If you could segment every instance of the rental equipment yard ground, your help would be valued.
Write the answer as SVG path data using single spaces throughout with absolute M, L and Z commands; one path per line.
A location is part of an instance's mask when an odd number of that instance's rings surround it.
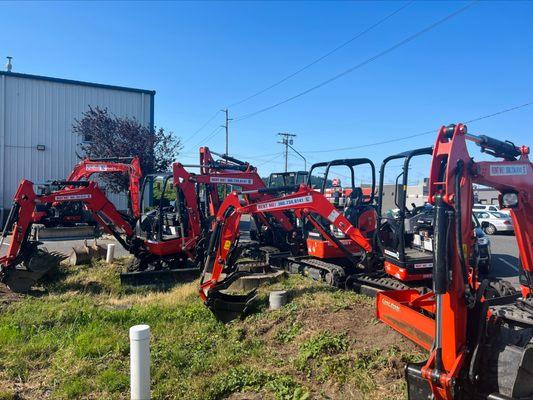
M 197 296 L 197 281 L 166 288 L 121 288 L 116 270 L 120 265 L 109 266 L 99 263 L 94 265 L 62 269 L 57 277 L 29 295 L 6 298 L 0 305 L 0 399 L 77 399 L 129 399 L 128 386 L 129 367 L 128 328 L 141 322 L 152 326 L 152 383 L 154 399 L 334 399 L 400 399 L 404 397 L 403 366 L 407 361 L 422 359 L 422 353 L 410 342 L 374 318 L 374 305 L 371 299 L 350 292 L 340 291 L 296 275 L 272 286 L 263 288 L 257 308 L 246 320 L 225 325 L 217 321 Z M 266 292 L 276 288 L 290 289 L 292 301 L 280 311 L 268 311 Z
M 27 296 L 0 294 L 0 380 L 2 384 L 0 399 L 66 398 L 92 398 L 107 399 L 128 398 L 128 327 L 138 323 L 150 323 L 154 334 L 152 349 L 154 399 L 222 399 L 257 399 L 268 398 L 296 400 L 310 398 L 400 399 L 404 397 L 403 365 L 409 360 L 424 357 L 414 345 L 374 319 L 373 300 L 352 293 L 339 291 L 294 275 L 280 284 L 263 288 L 259 308 L 246 321 L 224 325 L 216 321 L 196 296 L 197 282 L 179 284 L 169 288 L 122 288 L 115 269 L 121 267 L 119 262 L 112 267 L 101 264 L 63 269 L 57 277 Z M 493 275 L 517 282 L 515 237 L 498 235 L 491 237 L 494 267 Z M 266 292 L 281 287 L 291 290 L 293 301 L 281 310 L 273 312 L 266 310 Z M 83 241 L 47 242 L 50 249 L 66 251 Z

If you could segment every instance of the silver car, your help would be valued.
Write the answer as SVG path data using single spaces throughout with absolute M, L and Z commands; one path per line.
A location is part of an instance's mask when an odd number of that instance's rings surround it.
M 514 231 L 513 223 L 510 216 L 501 212 L 485 211 L 474 211 L 474 215 L 479 221 L 483 229 L 487 234 L 492 235 L 498 232 L 505 232 Z

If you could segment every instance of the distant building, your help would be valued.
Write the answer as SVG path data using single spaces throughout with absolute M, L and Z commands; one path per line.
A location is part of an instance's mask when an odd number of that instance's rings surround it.
M 6 212 L 11 206 L 12 198 L 21 179 L 25 178 L 35 183 L 43 183 L 48 180 L 65 178 L 72 168 L 79 160 L 76 153 L 83 138 L 75 136 L 72 132 L 72 127 L 76 119 L 81 118 L 83 112 L 87 111 L 89 106 L 106 108 L 114 115 L 132 117 L 145 125 L 153 128 L 154 120 L 154 101 L 155 91 L 115 86 L 17 73 L 0 71 L 0 226 L 6 216 Z M 110 196 L 119 208 L 125 208 L 125 199 L 118 196 Z
M 474 193 L 474 203 L 485 204 L 491 204 L 498 205 L 499 203 L 498 197 L 499 193 L 498 191 L 488 187 L 475 187 L 473 191 Z
M 413 202 L 416 206 L 422 206 L 427 202 L 429 189 L 428 183 L 430 183 L 426 177 L 422 182 L 416 185 L 409 185 L 407 188 L 407 195 L 406 204 L 410 209 Z M 382 211 L 384 214 L 389 210 L 399 208 L 395 203 L 396 195 L 396 184 L 385 184 L 383 191 L 383 198 Z

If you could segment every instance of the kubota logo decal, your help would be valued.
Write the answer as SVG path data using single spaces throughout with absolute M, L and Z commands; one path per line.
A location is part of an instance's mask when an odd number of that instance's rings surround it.
M 490 165 L 490 176 L 510 176 L 523 175 L 527 175 L 527 169 L 526 165 L 502 165 L 504 166 L 496 165 Z
M 400 312 L 400 307 L 396 304 L 395 304 L 388 300 L 384 298 L 383 297 L 382 302 L 381 300 L 382 304 L 388 307 L 397 312 Z
M 288 199 L 257 204 L 257 211 L 264 211 L 282 207 L 289 207 L 295 205 L 306 204 L 312 202 L 312 196 L 304 196 Z
M 87 165 L 86 168 L 87 171 L 106 171 L 110 168 L 106 165 Z
M 63 195 L 55 196 L 54 201 L 62 201 L 77 200 L 81 200 L 93 198 L 91 194 L 79 194 L 77 195 Z
M 217 177 L 210 177 L 210 183 L 225 184 L 246 185 L 251 185 L 255 182 L 254 181 L 253 179 L 241 178 L 218 177 Z
M 397 252 L 389 251 L 391 250 L 386 250 L 384 251 L 386 255 L 388 255 L 397 259 L 399 259 L 399 254 Z

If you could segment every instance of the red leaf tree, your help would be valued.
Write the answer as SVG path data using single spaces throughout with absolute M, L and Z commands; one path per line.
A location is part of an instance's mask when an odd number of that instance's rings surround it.
M 153 130 L 143 125 L 134 118 L 119 117 L 111 113 L 105 108 L 89 107 L 81 119 L 75 121 L 73 128 L 73 133 L 81 136 L 82 142 L 80 146 L 84 157 L 97 158 L 139 156 L 143 174 L 170 170 L 171 164 L 176 160 L 182 146 L 179 138 L 161 128 Z M 127 178 L 118 174 L 105 174 L 102 178 L 110 190 L 116 193 L 124 191 L 128 185 Z

